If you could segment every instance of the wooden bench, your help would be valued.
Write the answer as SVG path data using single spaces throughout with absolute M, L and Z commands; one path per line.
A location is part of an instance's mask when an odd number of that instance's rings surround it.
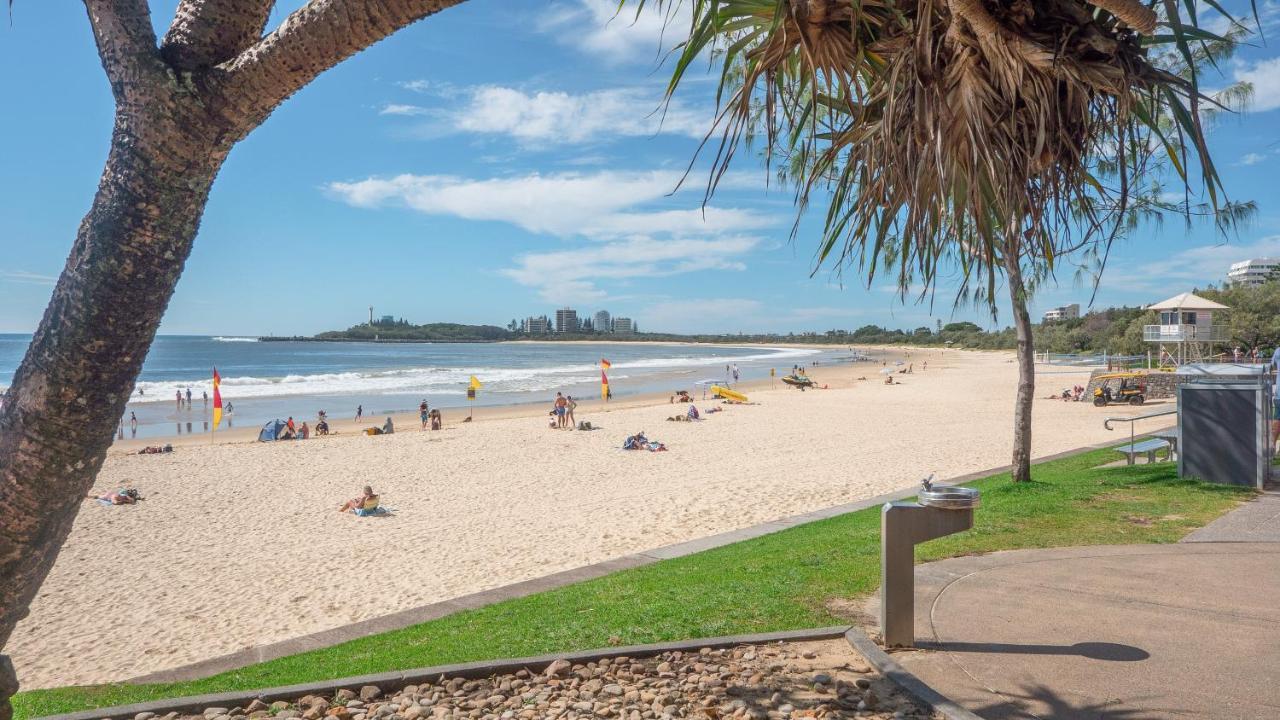
M 1136 457 L 1141 454 L 1146 454 L 1149 463 L 1156 463 L 1156 455 L 1159 450 L 1169 450 L 1170 444 L 1167 440 L 1159 439 L 1149 439 L 1144 441 L 1134 443 L 1131 445 L 1124 446 L 1114 449 L 1127 457 L 1127 465 L 1134 465 Z

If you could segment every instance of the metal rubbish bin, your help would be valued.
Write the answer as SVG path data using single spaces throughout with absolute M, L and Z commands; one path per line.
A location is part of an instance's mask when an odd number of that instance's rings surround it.
M 1179 436 L 1178 473 L 1180 477 L 1193 477 L 1207 482 L 1263 488 L 1267 482 L 1273 453 L 1270 432 L 1273 396 L 1270 382 L 1265 377 L 1254 380 L 1197 380 L 1177 386 Z

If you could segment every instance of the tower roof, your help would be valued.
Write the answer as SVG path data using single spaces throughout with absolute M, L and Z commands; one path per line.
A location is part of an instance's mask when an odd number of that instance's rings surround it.
M 1230 309 L 1228 306 L 1206 299 L 1189 292 L 1185 292 L 1147 307 L 1151 310 L 1221 310 Z

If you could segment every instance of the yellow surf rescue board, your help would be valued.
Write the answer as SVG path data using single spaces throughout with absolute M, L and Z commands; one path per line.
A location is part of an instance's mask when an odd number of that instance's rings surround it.
M 746 395 L 718 385 L 714 385 L 710 387 L 712 394 L 730 400 L 745 403 L 748 399 Z

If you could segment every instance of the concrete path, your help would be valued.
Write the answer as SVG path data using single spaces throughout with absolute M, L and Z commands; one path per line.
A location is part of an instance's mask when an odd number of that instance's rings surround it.
M 1204 527 L 1188 535 L 1182 542 L 1265 542 L 1280 543 L 1280 489 L 1271 489 L 1261 494 L 1255 499 Z
M 1133 720 L 1155 718 L 1280 718 L 1280 514 L 1280 495 L 1264 495 L 1202 530 L 1194 543 L 1014 551 L 940 561 L 917 567 L 916 633 L 921 649 L 894 653 L 894 659 L 943 694 L 987 719 L 1022 718 Z

